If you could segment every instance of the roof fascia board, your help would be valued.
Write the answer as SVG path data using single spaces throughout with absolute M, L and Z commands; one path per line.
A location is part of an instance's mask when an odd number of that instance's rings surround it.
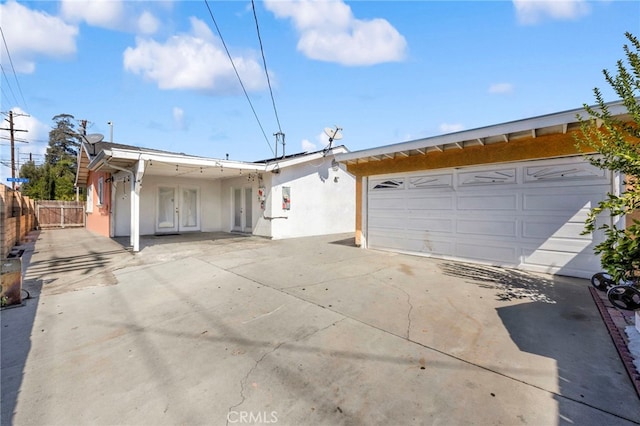
M 344 154 L 349 152 L 346 147 L 340 146 L 329 149 L 326 154 L 321 151 L 316 152 L 295 158 L 279 161 L 281 160 L 275 160 L 267 164 L 266 171 L 271 171 L 275 169 L 280 169 L 293 166 L 315 160 L 329 157 L 331 155 L 337 155 Z
M 264 168 L 264 166 L 253 163 L 214 159 L 199 157 L 194 157 L 183 155 L 177 155 L 130 150 L 115 148 L 102 150 L 89 164 L 89 169 L 95 169 L 103 164 L 104 159 L 108 165 L 110 160 L 114 159 L 139 161 L 139 160 L 180 165 L 198 166 L 207 167 L 222 167 L 231 169 L 246 170 L 259 170 Z
M 586 109 L 582 108 L 525 119 L 479 128 L 420 139 L 351 152 L 337 155 L 336 160 L 342 162 L 376 156 L 386 155 L 401 151 L 409 151 L 470 140 L 474 140 L 513 133 L 578 122 L 577 115 L 587 119 Z M 606 104 L 612 116 L 624 114 L 627 110 L 622 101 L 617 101 Z M 597 106 L 592 108 L 599 110 Z

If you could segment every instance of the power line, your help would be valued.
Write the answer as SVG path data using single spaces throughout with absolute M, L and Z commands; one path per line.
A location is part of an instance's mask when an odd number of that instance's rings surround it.
M 18 88 L 23 101 L 23 106 L 24 104 L 25 109 L 28 109 L 26 101 L 22 92 L 22 90 L 19 82 L 17 76 L 13 63 L 9 49 L 1 25 L 0 27 L 0 31 L 9 60 L 16 82 Z
M 251 0 L 254 18 L 256 26 L 256 30 L 259 42 L 260 48 L 261 53 L 263 61 L 264 69 L 269 89 L 273 107 L 276 120 L 278 126 L 279 134 L 283 134 L 279 119 L 272 88 L 269 75 L 264 52 L 263 46 L 258 23 L 254 0 Z
M 19 138 L 14 138 L 14 141 L 17 142 L 25 143 L 29 143 L 29 141 L 25 139 Z M 3 140 L 11 140 L 11 138 L 6 136 L 0 136 L 0 139 Z
M 0 68 L 3 76 L 6 82 L 10 92 L 13 97 L 16 107 L 19 103 L 11 85 L 9 81 L 4 68 L 0 62 Z M 4 94 L 5 92 L 3 89 L 2 93 Z
M 224 48 L 230 61 L 236 75 L 248 102 L 260 128 L 267 144 L 274 155 L 275 155 L 274 151 L 269 141 L 262 125 L 258 117 L 254 107 L 249 96 L 240 76 L 233 60 L 225 42 L 222 35 L 209 4 L 208 0 L 205 0 L 205 3 L 209 12 L 211 18 L 215 26 Z

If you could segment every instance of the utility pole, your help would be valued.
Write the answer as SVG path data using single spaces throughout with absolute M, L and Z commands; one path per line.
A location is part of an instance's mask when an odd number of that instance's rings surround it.
M 14 116 L 13 111 L 9 111 L 9 119 L 5 119 L 9 124 L 9 128 L 3 128 L 0 130 L 8 130 L 10 133 L 11 160 L 11 168 L 12 178 L 15 179 L 16 170 L 15 151 L 15 132 L 26 132 L 29 130 L 17 129 L 14 128 Z M 15 181 L 12 181 L 12 189 L 16 190 L 15 189 Z M 18 115 L 19 116 L 28 116 L 23 114 Z

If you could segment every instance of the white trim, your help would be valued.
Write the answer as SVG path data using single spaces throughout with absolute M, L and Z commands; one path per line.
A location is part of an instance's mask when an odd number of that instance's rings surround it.
M 362 200 L 361 219 L 361 248 L 368 248 L 367 240 L 368 234 L 368 177 L 364 176 L 366 177 L 362 177 L 361 196 Z
M 93 209 L 94 205 L 93 204 L 94 196 L 93 191 L 94 193 L 94 186 L 92 181 L 91 184 L 87 187 L 87 191 L 86 212 L 89 213 L 93 213 Z

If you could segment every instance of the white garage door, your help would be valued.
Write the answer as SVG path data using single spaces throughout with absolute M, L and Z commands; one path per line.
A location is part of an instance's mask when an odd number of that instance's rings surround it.
M 497 165 L 478 168 L 445 169 L 440 171 L 371 177 L 368 182 L 366 227 L 367 247 L 456 259 L 468 260 L 535 271 L 588 278 L 600 269 L 600 261 L 593 253 L 593 247 L 603 236 L 581 235 L 589 209 L 606 196 L 612 187 L 611 174 L 590 165 L 580 157 Z

